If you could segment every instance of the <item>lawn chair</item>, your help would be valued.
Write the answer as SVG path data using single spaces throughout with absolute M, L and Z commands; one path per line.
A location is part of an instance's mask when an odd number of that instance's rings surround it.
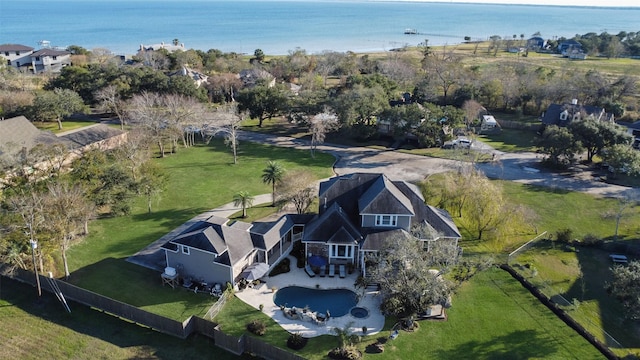
M 320 277 L 325 277 L 326 275 L 326 266 L 324 265 L 323 264 L 320 268 L 320 274 L 319 272 Z
M 329 267 L 329 277 L 334 277 L 335 275 L 335 266 L 334 264 L 330 264 Z
M 339 267 L 339 277 L 341 278 L 345 278 L 346 276 L 346 269 L 345 265 L 341 264 Z
M 308 277 L 315 277 L 316 274 L 315 273 L 309 264 L 306 264 L 305 269 L 306 273 L 310 276 Z

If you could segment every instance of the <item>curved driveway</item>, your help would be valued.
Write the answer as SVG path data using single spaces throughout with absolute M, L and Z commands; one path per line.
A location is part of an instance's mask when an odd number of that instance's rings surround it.
M 539 154 L 531 153 L 505 153 L 494 151 L 483 144 L 479 144 L 479 150 L 496 153 L 496 161 L 485 163 L 479 163 L 475 166 L 491 178 L 510 180 L 528 184 L 585 192 L 596 195 L 615 197 L 630 195 L 640 196 L 640 189 L 608 184 L 599 180 L 599 176 L 589 171 L 577 171 L 572 173 L 560 174 L 537 169 L 536 165 L 539 161 Z M 410 154 L 389 150 L 381 150 L 363 147 L 351 147 L 326 143 L 318 146 L 316 150 L 333 154 L 337 159 L 334 169 L 337 174 L 345 174 L 355 172 L 370 172 L 383 173 L 395 180 L 403 180 L 416 183 L 433 174 L 458 169 L 462 164 L 458 161 Z M 261 133 L 241 131 L 240 136 L 241 140 L 249 141 L 284 147 L 309 150 L 310 141 Z

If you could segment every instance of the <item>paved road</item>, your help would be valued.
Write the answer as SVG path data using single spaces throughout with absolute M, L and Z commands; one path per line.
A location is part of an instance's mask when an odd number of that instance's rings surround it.
M 640 189 L 636 189 L 605 183 L 599 180 L 599 176 L 589 171 L 580 171 L 564 174 L 559 174 L 537 169 L 537 165 L 540 161 L 539 154 L 531 153 L 504 153 L 495 151 L 484 144 L 474 145 L 475 151 L 491 152 L 496 154 L 496 161 L 476 164 L 477 168 L 485 173 L 488 177 L 544 186 L 584 192 L 596 195 L 617 197 L 629 194 L 640 196 Z M 390 150 L 382 150 L 360 147 L 353 147 L 331 144 L 321 144 L 317 150 L 333 154 L 337 160 L 333 170 L 338 174 L 345 174 L 353 172 L 378 172 L 387 174 L 392 179 L 414 182 L 420 181 L 432 174 L 458 169 L 462 166 L 461 162 L 453 160 L 433 158 L 424 156 L 408 154 Z M 280 136 L 251 132 L 241 132 L 240 139 L 243 140 L 299 149 L 309 149 L 309 141 Z

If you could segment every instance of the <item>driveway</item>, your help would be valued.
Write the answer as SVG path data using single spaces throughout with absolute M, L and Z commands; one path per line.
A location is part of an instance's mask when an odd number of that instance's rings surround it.
M 532 153 L 505 153 L 497 151 L 482 143 L 478 143 L 473 146 L 474 151 L 490 152 L 495 154 L 495 161 L 475 164 L 477 168 L 485 173 L 489 178 L 509 180 L 522 183 L 589 193 L 594 195 L 614 197 L 629 195 L 640 196 L 640 189 L 632 188 L 610 184 L 600 181 L 600 177 L 589 171 L 579 171 L 561 174 L 541 170 L 537 168 L 540 158 L 540 154 Z M 408 154 L 390 150 L 381 150 L 362 147 L 351 147 L 333 144 L 323 144 L 318 146 L 316 150 L 330 153 L 337 159 L 333 169 L 338 175 L 356 172 L 369 172 L 384 173 L 393 180 L 403 180 L 414 183 L 420 181 L 433 174 L 458 169 L 463 164 L 459 161 Z M 240 135 L 241 140 L 256 142 L 284 147 L 290 147 L 309 151 L 310 141 L 259 133 L 242 131 Z

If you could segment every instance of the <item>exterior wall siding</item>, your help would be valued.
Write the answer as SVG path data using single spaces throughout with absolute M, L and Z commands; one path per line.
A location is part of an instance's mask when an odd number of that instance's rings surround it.
M 231 268 L 225 265 L 213 262 L 213 255 L 192 248 L 189 255 L 183 254 L 179 248 L 177 253 L 167 252 L 168 265 L 177 269 L 180 277 L 184 278 L 189 277 L 196 280 L 203 280 L 210 284 L 217 283 L 224 284 L 227 282 L 232 282 L 231 272 Z

